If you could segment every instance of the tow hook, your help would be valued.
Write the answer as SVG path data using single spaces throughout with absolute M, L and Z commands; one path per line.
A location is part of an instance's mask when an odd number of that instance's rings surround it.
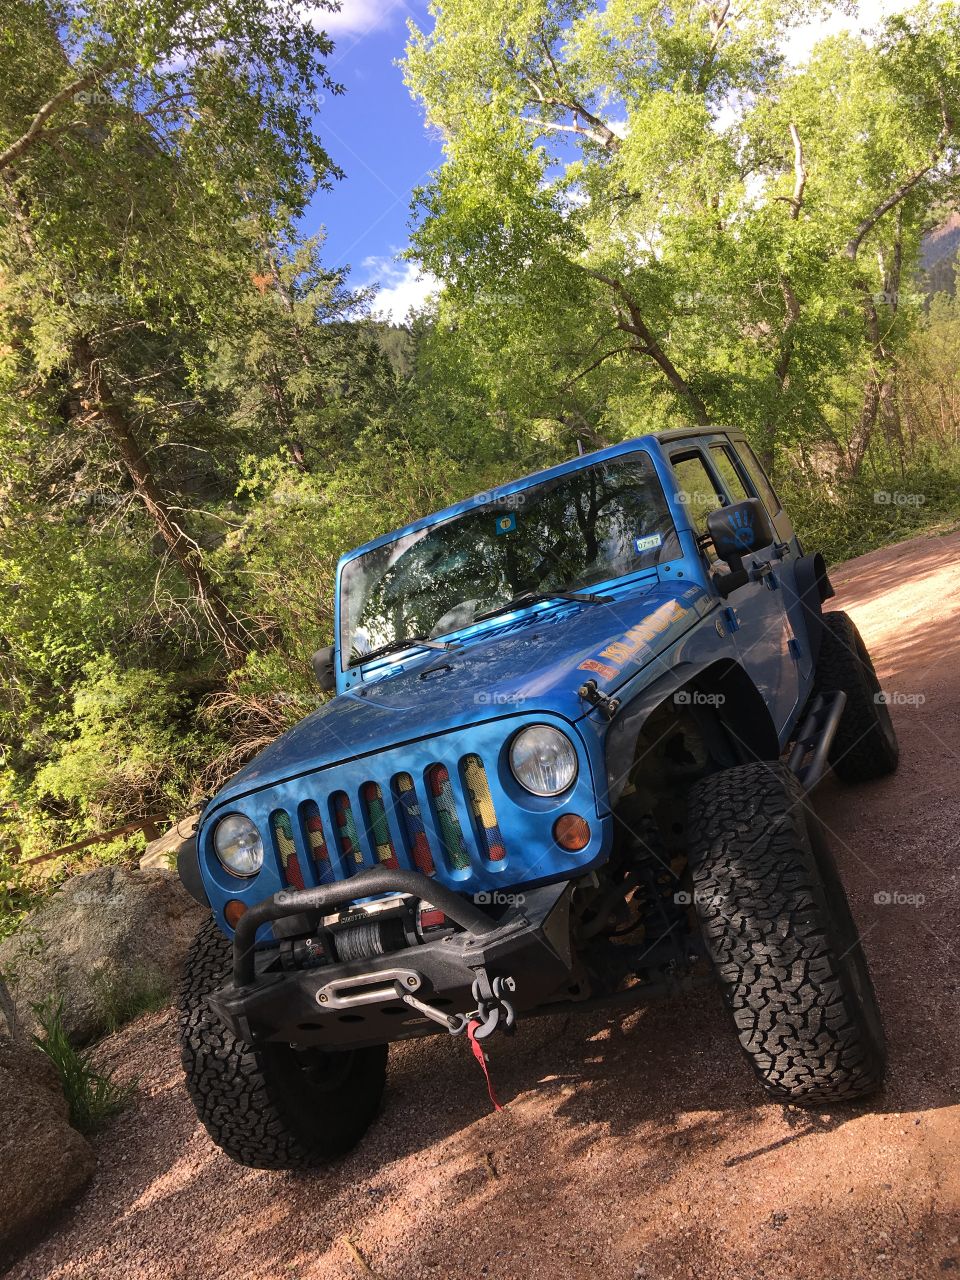
M 512 1004 L 506 997 L 505 992 L 513 993 L 516 989 L 514 977 L 494 978 L 492 986 L 485 970 L 480 970 L 472 986 L 472 996 L 477 1002 L 476 1009 L 465 1015 L 459 1015 L 462 1023 L 454 1034 L 458 1034 L 467 1029 L 471 1023 L 477 1024 L 473 1033 L 475 1039 L 480 1040 L 487 1038 L 502 1025 L 503 1030 L 509 1032 L 514 1028 L 515 1012 Z
M 472 985 L 472 997 L 477 1003 L 474 1010 L 465 1014 L 447 1014 L 415 996 L 396 980 L 394 987 L 397 997 L 409 1006 L 443 1027 L 453 1036 L 465 1033 L 472 1022 L 476 1024 L 473 1037 L 479 1040 L 487 1038 L 499 1027 L 508 1032 L 513 1029 L 515 1022 L 515 1010 L 505 993 L 513 993 L 517 987 L 512 976 L 493 978 L 492 986 L 485 970 L 480 970 Z

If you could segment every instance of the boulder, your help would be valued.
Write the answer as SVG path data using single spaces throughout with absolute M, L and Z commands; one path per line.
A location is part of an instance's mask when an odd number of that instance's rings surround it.
M 176 988 L 186 951 L 207 910 L 189 897 L 174 874 L 160 869 L 142 870 L 111 864 L 70 879 L 29 915 L 15 935 L 0 943 L 0 976 L 8 981 L 20 1019 L 31 1030 L 38 1026 L 33 1006 L 62 1004 L 64 1029 L 75 1043 L 82 1044 L 117 1027 L 144 1010 L 164 1004 Z
M 199 820 L 199 814 L 194 814 L 178 821 L 176 825 L 157 839 L 148 843 L 139 863 L 141 870 L 156 868 L 175 871 L 177 858 L 181 848 L 191 839 Z
M 7 992 L 0 981 L 0 1098 L 0 1183 L 3 1187 L 3 1210 L 0 1214 L 0 1269 L 38 1234 L 51 1218 L 77 1196 L 95 1171 L 96 1159 L 91 1145 L 68 1124 L 68 1107 L 52 1064 L 26 1037 Z

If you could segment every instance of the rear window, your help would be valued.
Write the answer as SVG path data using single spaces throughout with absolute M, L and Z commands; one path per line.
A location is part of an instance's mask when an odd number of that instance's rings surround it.
M 735 465 L 730 447 L 725 445 L 712 445 L 711 450 L 711 458 L 732 501 L 739 502 L 746 500 L 749 496 L 740 474 Z
M 781 504 L 752 448 L 744 440 L 737 440 L 735 446 L 739 457 L 748 474 L 756 492 L 771 516 L 778 514 L 783 509 Z

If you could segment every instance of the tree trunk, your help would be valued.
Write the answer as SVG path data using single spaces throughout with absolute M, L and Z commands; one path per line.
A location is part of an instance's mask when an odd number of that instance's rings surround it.
M 209 576 L 198 545 L 175 521 L 127 417 L 112 395 L 100 362 L 86 338 L 80 338 L 73 345 L 74 365 L 87 384 L 86 407 L 97 415 L 114 445 L 139 497 L 173 558 L 180 568 L 216 639 L 232 667 L 240 664 L 249 650 L 249 643 L 218 589 Z

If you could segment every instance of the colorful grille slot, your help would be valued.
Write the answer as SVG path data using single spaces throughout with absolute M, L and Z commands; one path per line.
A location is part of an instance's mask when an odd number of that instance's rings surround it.
M 396 774 L 393 783 L 393 790 L 399 805 L 410 855 L 417 869 L 425 875 L 435 875 L 435 869 L 413 780 L 409 773 Z
M 363 865 L 363 857 L 351 804 L 345 792 L 339 791 L 334 794 L 332 798 L 337 830 L 341 849 L 346 860 L 352 860 L 358 865 Z
M 507 855 L 499 826 L 485 768 L 480 756 L 470 755 L 463 759 L 463 771 L 470 807 L 480 835 L 481 850 L 490 861 L 500 861 Z
M 390 834 L 386 811 L 380 786 L 374 782 L 365 782 L 360 790 L 366 811 L 367 820 L 378 862 L 383 865 L 395 869 L 399 867 L 395 849 Z
M 309 800 L 301 807 L 301 815 L 311 855 L 317 871 L 319 883 L 326 884 L 334 881 L 335 877 L 326 840 L 319 808 L 315 802 Z
M 427 770 L 427 780 L 433 799 L 439 833 L 450 867 L 455 870 L 466 870 L 470 866 L 467 850 L 456 809 L 453 791 L 448 770 L 444 765 L 434 764 Z
M 305 888 L 305 884 L 297 853 L 290 816 L 284 811 L 280 810 L 272 814 L 271 823 L 274 839 L 280 858 L 284 883 L 300 891 Z

